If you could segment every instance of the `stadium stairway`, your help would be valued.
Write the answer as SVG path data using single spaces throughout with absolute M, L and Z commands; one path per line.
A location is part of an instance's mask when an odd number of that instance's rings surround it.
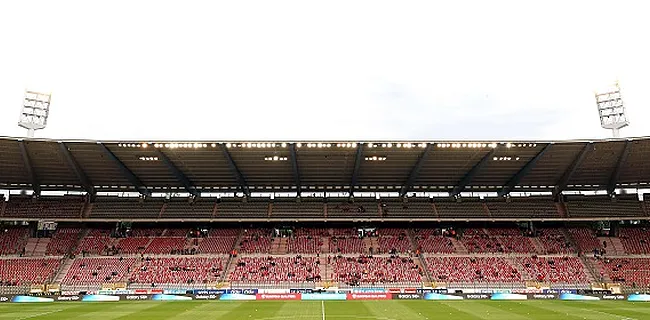
M 47 250 L 48 244 L 50 243 L 51 239 L 52 238 L 38 238 L 38 241 L 32 253 L 32 256 L 45 256 L 45 254 Z
M 467 248 L 461 242 L 454 238 L 449 238 L 454 247 L 454 250 L 456 254 L 465 255 L 469 254 L 469 252 Z
M 327 263 L 327 257 L 323 256 L 322 255 L 319 259 L 321 270 L 321 277 L 323 281 L 329 281 L 331 278 L 332 273 L 331 266 L 331 265 Z
M 530 239 L 532 243 L 536 253 L 539 254 L 547 254 L 547 253 L 543 246 L 537 237 L 532 237 L 528 239 Z
M 583 255 L 584 256 L 580 256 L 580 261 L 584 266 L 587 271 L 587 275 L 591 283 L 597 282 L 601 282 L 600 275 L 600 267 L 596 264 L 594 260 L 588 257 Z M 603 277 L 603 282 L 611 282 L 611 280 L 606 273 Z
M 61 265 L 53 281 L 55 283 L 61 283 L 65 277 L 65 276 L 73 264 L 75 260 L 73 259 L 65 259 L 63 263 Z
M 90 217 L 90 215 L 94 206 L 94 203 L 90 202 L 86 202 L 84 205 L 82 213 L 82 218 L 86 218 Z
M 284 237 L 279 237 L 281 238 L 276 238 L 275 237 L 276 241 L 272 242 L 271 254 L 274 255 L 283 255 L 287 253 L 288 249 L 288 238 Z
M 32 256 L 40 238 L 29 238 L 25 247 L 25 256 Z
M 608 256 L 614 256 L 625 255 L 625 251 L 623 246 L 619 238 L 613 237 L 597 237 L 598 242 L 602 244 L 602 243 L 606 243 L 606 247 L 605 249 L 607 253 Z
M 329 237 L 322 237 L 322 240 L 321 253 L 329 253 Z
M 564 203 L 560 202 L 556 202 L 555 205 L 560 216 L 560 217 L 564 218 L 568 218 L 569 216 L 569 214 L 568 209 Z

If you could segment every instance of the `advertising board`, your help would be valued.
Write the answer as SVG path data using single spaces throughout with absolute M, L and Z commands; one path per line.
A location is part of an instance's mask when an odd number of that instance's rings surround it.
M 392 298 L 392 294 L 388 293 L 348 293 L 346 299 L 349 300 L 389 300 Z

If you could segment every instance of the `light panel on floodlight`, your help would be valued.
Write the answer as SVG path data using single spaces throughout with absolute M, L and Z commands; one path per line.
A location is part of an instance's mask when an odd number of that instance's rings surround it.
M 617 138 L 619 129 L 623 128 L 629 125 L 625 112 L 625 108 L 619 86 L 617 82 L 614 86 L 595 93 L 595 97 L 600 120 L 602 128 L 612 130 L 615 136 Z
M 18 125 L 28 130 L 28 135 L 33 137 L 33 132 L 36 130 L 42 129 L 46 127 L 49 114 L 49 110 L 51 99 L 51 94 L 27 90 L 26 89 L 23 104 Z

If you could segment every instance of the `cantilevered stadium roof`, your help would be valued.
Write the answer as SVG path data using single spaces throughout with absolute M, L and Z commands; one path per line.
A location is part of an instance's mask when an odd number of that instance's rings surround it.
M 498 191 L 503 194 L 513 191 L 613 190 L 622 187 L 645 187 L 650 180 L 650 138 L 639 138 L 612 140 L 539 142 L 533 141 L 256 141 L 66 141 L 40 139 L 0 138 L 0 189 L 24 189 L 65 191 L 84 190 L 91 192 L 136 191 L 146 194 L 153 192 L 245 192 L 345 191 L 428 192 Z

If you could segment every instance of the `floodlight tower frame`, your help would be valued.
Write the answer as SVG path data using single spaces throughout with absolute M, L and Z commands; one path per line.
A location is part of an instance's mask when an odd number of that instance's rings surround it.
M 596 103 L 602 128 L 611 130 L 614 138 L 620 137 L 620 129 L 630 125 L 626 115 L 620 88 L 618 81 L 612 88 L 603 92 L 595 92 Z
M 25 90 L 25 94 L 18 124 L 21 127 L 27 129 L 27 137 L 33 138 L 36 130 L 44 129 L 47 125 L 51 100 L 51 93 L 47 93 L 30 90 Z

